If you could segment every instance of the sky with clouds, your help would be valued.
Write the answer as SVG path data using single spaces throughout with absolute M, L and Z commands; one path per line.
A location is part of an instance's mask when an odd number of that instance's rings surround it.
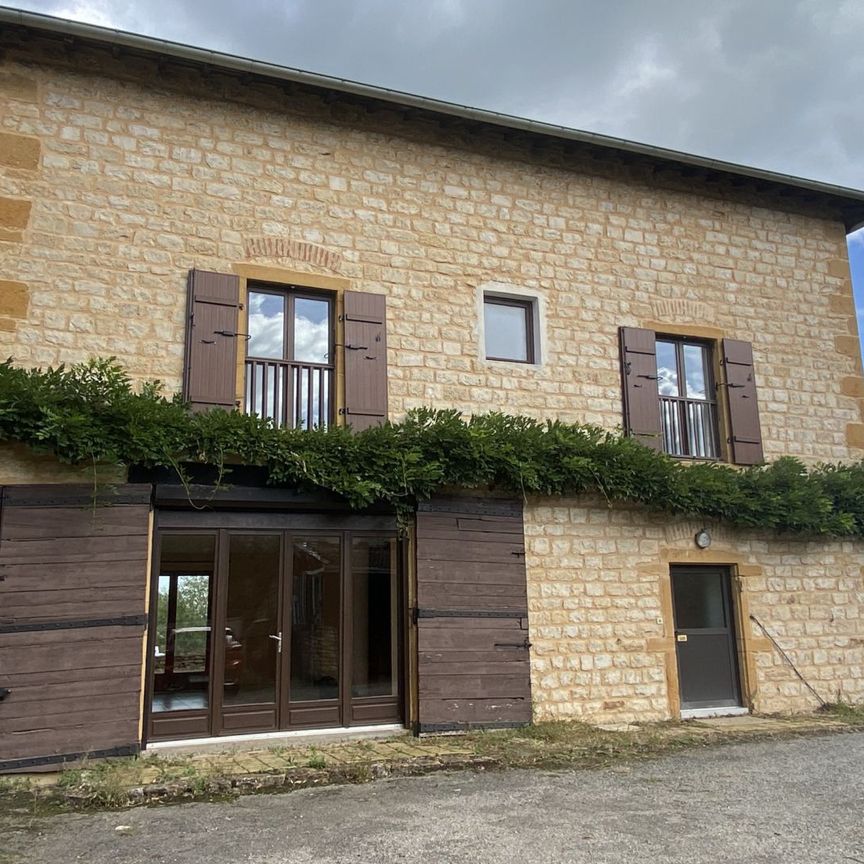
M 863 189 L 864 86 L 864 0 L 504 0 L 242 0 L 22 0 L 10 5 L 369 83 Z M 849 238 L 859 318 L 864 325 L 864 230 Z

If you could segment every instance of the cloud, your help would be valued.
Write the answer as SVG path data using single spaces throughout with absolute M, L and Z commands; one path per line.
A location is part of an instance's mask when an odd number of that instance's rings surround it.
M 864 51 L 864 6 L 856 0 L 659 0 L 651 3 L 627 0 L 601 5 L 592 0 L 430 0 L 426 3 L 374 0 L 209 0 L 205 16 L 196 0 L 18 0 L 28 8 L 381 85 L 852 186 L 861 184 L 860 149 L 864 119 Z
M 47 4 L 51 7 L 47 10 L 50 14 L 76 21 L 106 27 L 116 28 L 119 20 L 111 14 L 111 5 L 103 2 L 79 2 L 52 4 Z

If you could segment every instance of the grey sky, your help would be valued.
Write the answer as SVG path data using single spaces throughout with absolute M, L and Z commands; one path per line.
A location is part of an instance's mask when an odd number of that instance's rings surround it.
M 18 0 L 10 5 L 420 94 L 857 188 L 864 187 L 864 0 Z M 864 336 L 864 232 L 863 228 L 848 238 L 860 331 Z
M 864 121 L 864 0 L 487 0 L 206 0 L 21 0 L 20 7 L 207 47 L 380 85 L 856 187 L 864 186 L 861 155 Z

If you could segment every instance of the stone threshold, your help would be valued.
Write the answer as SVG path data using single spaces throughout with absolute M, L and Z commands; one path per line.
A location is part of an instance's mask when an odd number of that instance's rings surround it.
M 720 706 L 718 707 L 709 707 L 690 709 L 682 709 L 680 712 L 680 718 L 684 720 L 739 716 L 750 715 L 750 709 L 740 706 Z
M 189 739 L 150 742 L 140 756 L 177 756 L 201 753 L 218 753 L 239 750 L 294 745 L 298 746 L 331 743 L 349 743 L 353 741 L 372 740 L 384 738 L 388 739 L 409 734 L 409 730 L 400 724 L 376 725 L 305 730 L 295 730 Z

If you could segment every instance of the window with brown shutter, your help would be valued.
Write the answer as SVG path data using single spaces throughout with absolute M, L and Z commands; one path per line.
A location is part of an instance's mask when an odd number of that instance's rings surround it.
M 223 274 L 193 269 L 188 276 L 188 308 L 183 390 L 184 397 L 197 411 L 215 408 L 230 409 L 236 407 L 236 367 L 238 338 L 237 327 L 239 305 L 239 278 L 232 274 Z
M 344 295 L 344 343 L 345 413 L 348 424 L 356 431 L 386 422 L 388 410 L 387 385 L 386 296 L 364 292 L 347 291 Z
M 718 459 L 719 455 L 716 391 L 713 376 L 711 345 L 707 342 L 674 337 L 656 336 L 657 387 L 659 398 L 664 451 L 674 456 L 700 459 Z
M 731 459 L 737 464 L 746 465 L 761 464 L 764 460 L 757 397 L 753 366 L 753 358 L 751 342 L 729 339 L 723 339 L 722 343 L 723 357 L 723 365 L 725 369 L 730 433 Z
M 751 345 L 747 342 L 728 339 L 722 340 L 722 359 L 726 380 L 722 386 L 717 386 L 713 372 L 715 343 L 688 337 L 658 335 L 654 331 L 641 328 L 620 328 L 625 431 L 647 446 L 677 457 L 699 459 L 721 459 L 718 394 L 725 392 L 729 418 L 728 457 L 731 462 L 743 465 L 760 464 L 763 458 Z
M 656 450 L 662 449 L 661 421 L 657 383 L 656 338 L 653 331 L 640 328 L 621 327 L 619 331 L 621 358 L 625 432 L 646 446 Z
M 248 316 L 245 368 L 244 403 L 246 412 L 270 418 L 276 426 L 309 429 L 332 424 L 334 366 L 333 295 L 292 286 L 288 287 L 254 284 L 249 287 L 247 302 Z

